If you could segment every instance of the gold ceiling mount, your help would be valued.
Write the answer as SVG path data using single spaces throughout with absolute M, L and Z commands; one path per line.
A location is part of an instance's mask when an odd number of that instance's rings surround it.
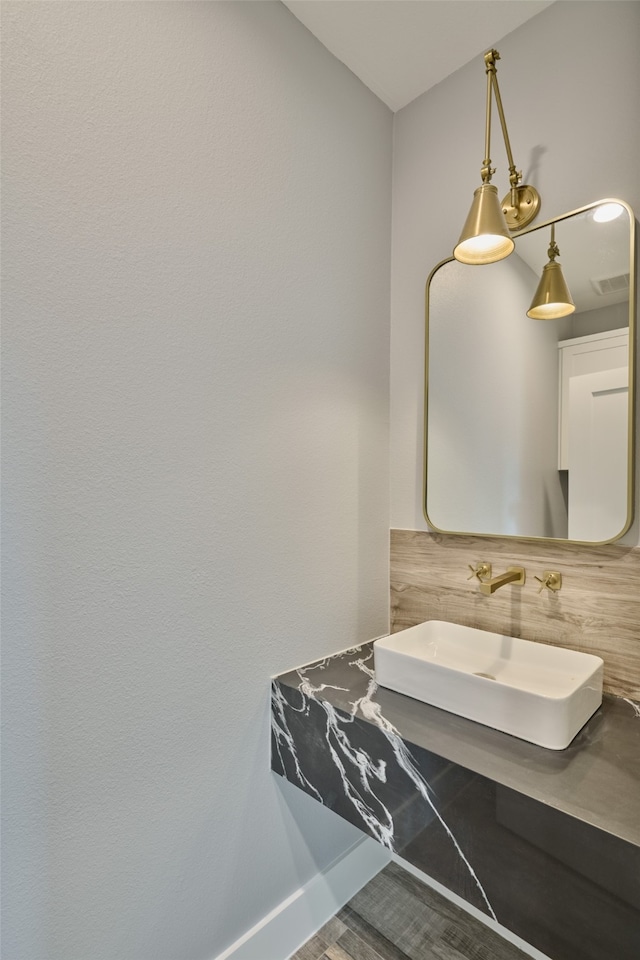
M 494 262 L 508 256 L 515 247 L 509 233 L 522 230 L 532 222 L 540 208 L 540 196 L 534 187 L 521 183 L 523 173 L 517 170 L 513 158 L 497 77 L 496 61 L 501 58 L 497 50 L 492 49 L 484 55 L 487 81 L 485 140 L 485 156 L 481 170 L 482 185 L 475 191 L 472 206 L 453 254 L 460 262 L 471 264 L 482 264 Z M 508 159 L 510 191 L 499 203 L 496 187 L 491 184 L 491 178 L 495 171 L 491 164 L 490 152 L 492 97 L 495 98 Z

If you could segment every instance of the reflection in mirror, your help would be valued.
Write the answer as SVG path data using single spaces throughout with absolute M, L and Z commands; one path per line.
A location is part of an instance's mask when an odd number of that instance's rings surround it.
M 526 316 L 548 257 L 550 223 L 543 224 L 516 237 L 516 251 L 503 262 L 473 267 L 449 259 L 434 269 L 427 286 L 426 513 L 429 526 L 447 532 L 600 542 L 618 539 L 631 523 L 632 495 L 631 485 L 632 443 L 634 308 L 634 219 L 627 204 L 610 201 L 591 205 L 554 221 L 559 263 L 577 309 L 561 319 L 537 320 Z

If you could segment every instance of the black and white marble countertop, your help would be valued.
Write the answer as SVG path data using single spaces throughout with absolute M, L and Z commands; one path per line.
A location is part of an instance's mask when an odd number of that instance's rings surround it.
M 640 704 L 609 696 L 567 749 L 559 752 L 545 749 L 383 688 L 376 683 L 372 642 L 275 677 L 272 684 L 271 766 L 275 772 L 555 960 L 637 960 L 640 955 Z
M 565 751 L 551 751 L 378 686 L 375 680 L 372 641 L 278 676 L 274 682 L 274 750 L 289 753 L 287 723 L 278 724 L 278 701 L 284 687 L 298 695 L 301 709 L 311 699 L 326 712 L 327 730 L 334 728 L 336 760 L 340 764 L 340 747 L 348 748 L 336 710 L 377 727 L 383 732 L 399 762 L 404 766 L 403 750 L 416 746 L 632 844 L 640 848 L 640 705 L 630 700 L 605 695 L 602 705 Z M 376 770 L 363 771 L 363 782 L 375 782 Z

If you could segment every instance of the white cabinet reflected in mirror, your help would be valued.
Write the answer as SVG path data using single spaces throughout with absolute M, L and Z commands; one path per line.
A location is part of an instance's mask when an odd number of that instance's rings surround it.
M 631 209 L 619 200 L 615 218 L 601 219 L 611 201 L 601 201 L 554 220 L 561 267 L 576 308 L 573 314 L 556 320 L 535 320 L 526 316 L 547 258 L 551 221 L 517 235 L 515 252 L 498 263 L 471 267 L 451 259 L 437 266 L 427 282 L 427 332 L 425 514 L 430 527 L 443 532 L 602 542 L 618 539 L 632 523 L 633 432 L 635 315 L 635 223 Z

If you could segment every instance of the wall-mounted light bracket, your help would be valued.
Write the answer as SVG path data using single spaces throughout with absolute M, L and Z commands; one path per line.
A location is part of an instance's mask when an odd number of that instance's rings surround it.
M 519 184 L 504 197 L 501 204 L 508 228 L 512 232 L 520 231 L 530 224 L 536 217 L 540 208 L 540 196 L 537 190 L 530 185 Z M 513 196 L 515 190 L 515 204 Z

